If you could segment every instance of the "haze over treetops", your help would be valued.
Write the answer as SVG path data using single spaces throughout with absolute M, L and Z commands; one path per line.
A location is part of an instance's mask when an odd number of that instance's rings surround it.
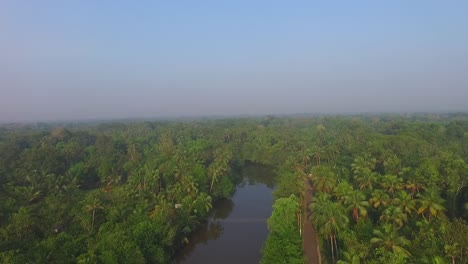
M 468 26 L 468 2 L 420 1 L 354 1 L 350 2 L 270 1 L 159 1 L 118 2 L 99 1 L 1 1 L 0 7 L 0 122 L 34 120 L 222 115 L 246 115 L 288 113 L 341 112 L 462 111 L 468 111 Z

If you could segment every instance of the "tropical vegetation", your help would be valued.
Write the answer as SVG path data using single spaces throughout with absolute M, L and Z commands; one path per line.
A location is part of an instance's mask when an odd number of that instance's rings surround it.
M 215 200 L 231 197 L 239 180 L 233 172 L 248 162 L 270 166 L 276 171 L 273 213 L 268 222 L 270 234 L 264 245 L 262 263 L 303 263 L 301 236 L 306 214 L 318 232 L 322 263 L 455 263 L 468 263 L 468 114 L 424 114 L 331 116 L 331 115 L 218 119 L 141 121 L 133 120 L 92 122 L 5 124 L 0 127 L 0 263 L 172 263 L 178 250 L 190 241 L 190 236 L 208 216 Z M 305 182 L 310 182 L 315 192 L 312 202 L 304 205 Z

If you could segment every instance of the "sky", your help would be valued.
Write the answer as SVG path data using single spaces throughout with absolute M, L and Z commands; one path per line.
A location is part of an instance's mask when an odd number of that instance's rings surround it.
M 62 1 L 0 0 L 0 122 L 23 121 L 175 117 L 182 116 L 214 116 L 312 113 L 413 112 L 468 111 L 468 1 L 398 1 L 261 1 L 247 0 L 225 1 L 219 0 L 181 1 Z

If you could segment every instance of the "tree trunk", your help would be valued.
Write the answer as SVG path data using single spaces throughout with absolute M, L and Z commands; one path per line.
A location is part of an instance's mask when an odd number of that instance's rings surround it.
M 333 236 L 335 247 L 335 251 L 337 259 L 338 259 L 338 249 L 336 239 L 336 235 Z
M 318 256 L 319 264 L 322 264 L 321 257 L 321 253 L 319 243 L 317 243 L 317 248 Z
M 211 181 L 210 188 L 210 194 L 212 191 L 213 186 L 214 182 L 214 178 L 213 176 Z
M 358 210 L 355 206 L 353 209 L 353 217 L 355 221 L 358 221 L 359 216 L 358 215 Z
M 296 213 L 297 217 L 297 220 L 299 229 L 299 233 L 302 238 L 302 220 L 301 222 L 302 216 L 301 218 L 302 214 L 302 211 L 300 210 Z
M 95 208 L 93 208 L 92 217 L 92 226 L 91 230 L 94 231 L 94 227 L 95 215 Z
M 333 252 L 331 252 L 333 263 L 335 263 L 334 249 L 333 242 L 333 237 L 331 236 L 329 237 L 330 241 L 331 251 Z

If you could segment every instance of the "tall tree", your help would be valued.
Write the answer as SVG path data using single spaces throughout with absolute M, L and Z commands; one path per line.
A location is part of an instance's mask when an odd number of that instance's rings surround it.
M 390 175 L 386 174 L 381 180 L 381 183 L 382 187 L 386 189 L 392 196 L 392 198 L 395 198 L 395 193 L 397 190 L 401 190 L 403 187 L 403 179 L 395 175 Z
M 410 241 L 405 237 L 400 235 L 396 229 L 395 230 L 392 225 L 385 224 L 382 229 L 378 229 L 374 230 L 374 236 L 370 241 L 373 245 L 377 247 L 381 247 L 388 251 L 391 251 L 392 253 L 400 255 L 404 257 L 408 257 L 412 255 L 410 253 L 405 247 L 410 246 Z
M 375 208 L 379 208 L 379 207 L 388 205 L 390 202 L 390 198 L 388 194 L 383 190 L 379 189 L 372 191 L 371 198 L 369 199 L 369 203 Z
M 318 191 L 322 192 L 331 193 L 333 190 L 337 182 L 336 175 L 333 170 L 333 169 L 325 165 L 321 165 L 321 166 L 314 167 L 312 170 L 312 180 L 314 184 L 314 188 Z
M 345 208 L 341 204 L 334 202 L 330 200 L 331 196 L 327 194 L 318 194 L 314 199 L 310 205 L 311 213 L 311 219 L 318 230 L 318 233 L 324 237 L 330 244 L 331 256 L 334 263 L 338 256 L 338 251 L 337 236 L 339 232 L 346 228 L 348 224 L 349 220 L 345 212 Z
M 92 218 L 91 228 L 90 232 L 93 232 L 94 230 L 95 221 L 96 211 L 104 209 L 104 208 L 101 204 L 100 200 L 96 197 L 93 197 L 87 204 L 86 202 L 85 209 L 89 212 L 91 212 Z
M 409 216 L 414 212 L 416 211 L 416 200 L 412 198 L 412 196 L 405 191 L 402 190 L 398 192 L 397 196 L 398 197 L 394 199 L 393 204 L 398 207 L 399 207 L 402 212 L 408 216 Z
M 419 202 L 417 213 L 426 217 L 426 215 L 430 221 L 432 217 L 436 217 L 439 213 L 445 211 L 445 209 L 443 205 L 442 204 L 444 201 L 434 189 L 429 189 L 423 194 L 418 194 Z
M 367 215 L 367 208 L 369 207 L 369 203 L 366 199 L 365 195 L 361 192 L 357 190 L 353 190 L 353 191 L 346 195 L 345 198 L 345 204 L 347 207 L 347 209 L 352 211 L 352 216 L 355 221 L 358 221 L 359 217 L 366 217 Z

